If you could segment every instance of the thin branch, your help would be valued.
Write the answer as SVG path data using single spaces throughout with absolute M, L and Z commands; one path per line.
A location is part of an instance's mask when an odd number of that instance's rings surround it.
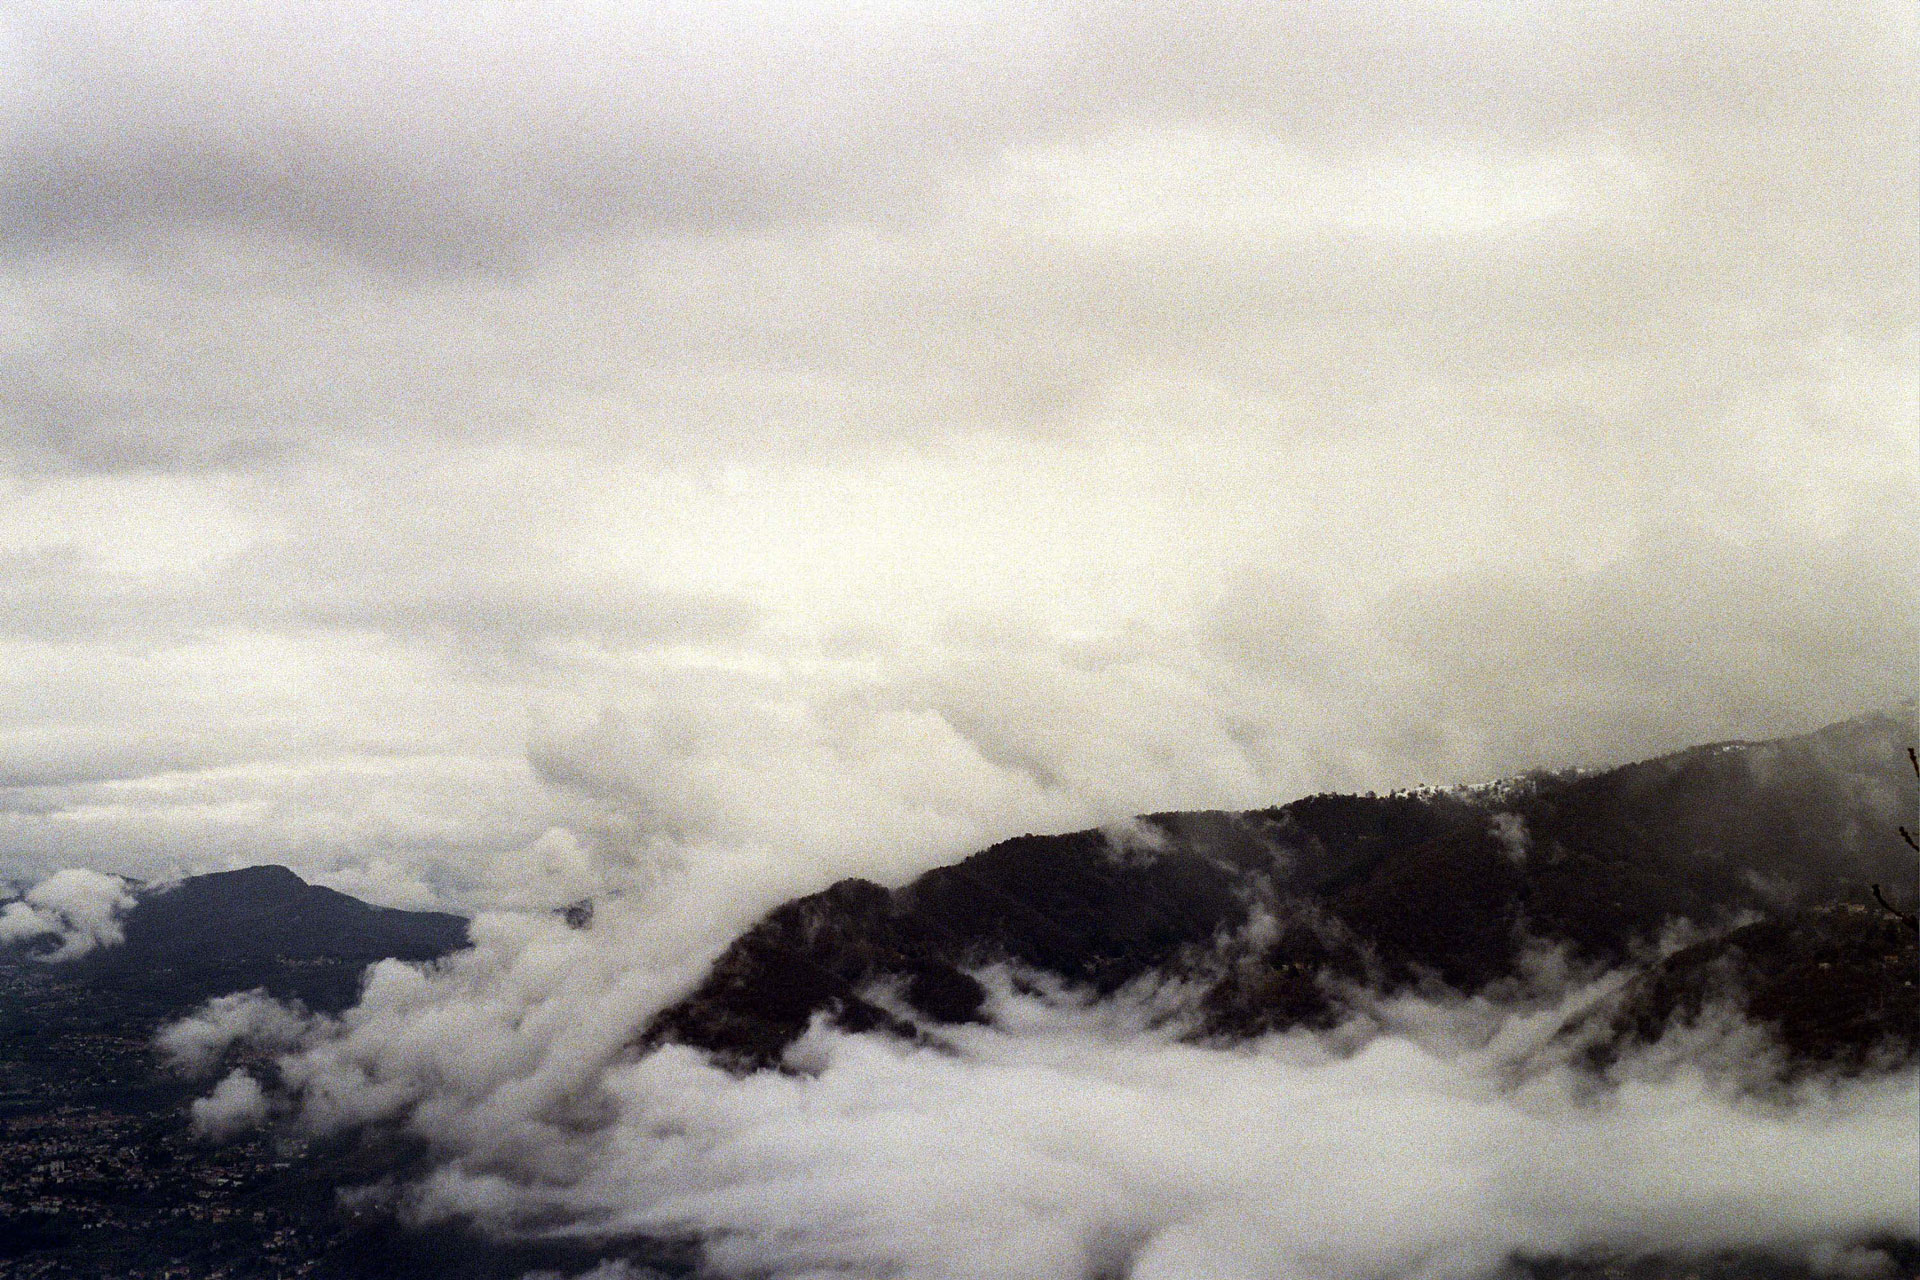
M 1882 892 L 1880 885 L 1876 883 L 1872 887 L 1872 895 L 1885 910 L 1910 928 L 1920 931 L 1920 917 L 1900 911 L 1889 902 Z

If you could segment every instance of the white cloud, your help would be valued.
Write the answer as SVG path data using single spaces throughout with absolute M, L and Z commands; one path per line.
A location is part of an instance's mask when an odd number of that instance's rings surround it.
M 21 900 L 9 903 L 0 912 L 0 945 L 51 937 L 57 939 L 57 946 L 43 957 L 50 962 L 77 958 L 99 947 L 117 944 L 125 939 L 119 918 L 135 902 L 121 878 L 82 868 L 69 868 L 50 875 L 30 888 Z
M 193 1014 L 165 1025 L 156 1036 L 155 1047 L 170 1069 L 192 1078 L 209 1073 L 233 1045 L 242 1042 L 265 1050 L 280 1051 L 296 1047 L 309 1032 L 310 1022 L 296 1010 L 268 997 L 263 990 L 258 989 L 213 998 Z
M 190 1108 L 190 1123 L 195 1134 L 210 1142 L 224 1141 L 265 1121 L 270 1110 L 260 1083 L 247 1072 L 236 1070 L 225 1077 L 210 1094 L 193 1102 Z

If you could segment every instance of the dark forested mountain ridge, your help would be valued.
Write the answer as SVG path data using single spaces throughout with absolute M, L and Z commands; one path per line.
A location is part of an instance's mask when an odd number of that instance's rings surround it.
M 286 958 L 368 958 L 431 959 L 465 943 L 468 921 L 459 915 L 378 907 L 331 889 L 307 883 L 285 867 L 266 865 L 188 878 L 173 886 L 144 893 L 124 921 L 125 939 L 117 953 L 126 963 L 185 963 L 217 955 L 270 955 Z
M 312 1007 L 338 1011 L 355 1000 L 363 968 L 381 959 L 430 960 L 466 945 L 468 920 L 457 915 L 376 907 L 345 894 L 309 883 L 282 866 L 256 866 L 188 878 L 171 885 L 135 888 L 133 905 L 120 921 L 125 941 L 100 947 L 61 966 L 69 980 L 120 993 L 156 1010 L 180 1011 L 217 994 L 260 987 L 277 996 L 301 999 Z M 1 949 L 19 960 L 34 952 L 31 947 Z
M 1514 974 L 1527 947 L 1549 942 L 1596 966 L 1628 960 L 1683 920 L 1704 937 L 1635 986 L 1621 1036 L 1698 1005 L 1712 981 L 1782 1028 L 1790 1053 L 1850 1065 L 1914 1052 L 1914 933 L 1871 901 L 1875 883 L 1906 903 L 1915 897 L 1916 858 L 1898 834 L 1920 803 L 1907 749 L 1915 740 L 1912 708 L 1862 716 L 1797 738 L 1707 745 L 1597 773 L 1531 776 L 1487 787 L 1376 796 L 1317 795 L 1266 811 L 1154 814 L 1117 828 L 1011 839 L 893 890 L 853 879 L 781 906 L 733 944 L 694 993 L 658 1016 L 640 1037 L 643 1045 L 674 1041 L 698 1046 L 743 1069 L 772 1065 L 818 1013 L 856 1030 L 893 1030 L 981 1018 L 985 991 L 968 969 L 1005 960 L 1105 994 L 1155 971 L 1199 978 L 1204 1035 L 1231 1039 L 1336 1018 L 1343 983 L 1387 988 L 1430 982 L 1469 992 Z

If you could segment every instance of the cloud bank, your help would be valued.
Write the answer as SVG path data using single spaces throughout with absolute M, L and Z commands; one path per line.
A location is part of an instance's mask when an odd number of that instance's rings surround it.
M 1732 1033 L 1743 1045 L 1729 1060 L 1753 1063 L 1754 1032 L 1701 1025 L 1598 1078 L 1574 1067 L 1557 1029 L 1611 988 L 1554 981 L 1516 1003 L 1385 1001 L 1332 1034 L 1288 1033 L 1229 1050 L 1182 1042 L 1179 987 L 1137 988 L 1103 1003 L 989 970 L 991 1025 L 943 1029 L 921 1047 L 816 1027 L 787 1054 L 792 1071 L 732 1075 L 679 1045 L 636 1057 L 626 1042 L 648 1015 L 690 983 L 711 927 L 664 895 L 648 910 L 614 898 L 583 932 L 542 917 L 489 917 L 476 928 L 477 947 L 427 971 L 389 962 L 374 970 L 361 1006 L 298 1031 L 253 1001 L 230 998 L 166 1033 L 181 1063 L 211 1069 L 210 1045 L 260 1026 L 281 1050 L 274 1070 L 299 1125 L 312 1134 L 395 1123 L 429 1142 L 429 1169 L 398 1190 L 395 1206 L 414 1222 L 454 1219 L 513 1236 L 582 1238 L 618 1254 L 622 1240 L 700 1238 L 713 1275 L 905 1275 L 964 1278 L 1480 1276 L 1518 1256 L 1683 1255 L 1738 1249 L 1884 1270 L 1870 1243 L 1911 1233 L 1920 1167 L 1912 1142 L 1913 1072 L 1752 1091 L 1702 1066 L 1702 1044 Z M 268 1107 L 252 1077 L 234 1074 L 203 1102 L 207 1130 Z
M 270 860 L 396 905 L 523 906 L 707 857 L 761 877 L 764 897 L 853 868 L 890 880 L 1010 833 L 1088 826 L 1159 808 L 1272 804 L 1310 791 L 1466 781 L 1527 767 L 1617 761 L 1704 740 L 1801 731 L 1910 692 L 1913 666 L 1914 354 L 1914 30 L 1901 6 L 1685 4 L 1525 13 L 1348 2 L 1268 10 L 1123 5 L 466 6 L 440 14 L 370 0 L 303 15 L 207 0 L 189 5 L 0 3 L 0 833 L 0 872 L 28 881 L 77 864 L 150 879 Z

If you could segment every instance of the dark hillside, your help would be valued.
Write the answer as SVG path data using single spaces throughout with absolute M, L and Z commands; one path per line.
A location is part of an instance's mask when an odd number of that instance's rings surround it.
M 1849 1073 L 1908 1060 L 1920 1049 L 1920 933 L 1881 910 L 1850 903 L 1839 907 L 1785 913 L 1753 923 L 1678 951 L 1635 980 L 1605 1012 L 1610 1030 L 1594 1057 L 1603 1066 L 1622 1049 L 1656 1040 L 1671 1024 L 1699 1019 L 1711 1003 L 1730 1002 L 1749 1019 L 1770 1027 L 1796 1069 L 1836 1068 Z
M 307 883 L 285 867 L 259 866 L 189 878 L 171 887 L 143 892 L 123 920 L 124 943 L 99 949 L 68 965 L 77 977 L 97 985 L 153 994 L 169 1005 L 185 1007 L 214 995 L 261 986 L 276 996 L 300 998 L 312 1007 L 338 1011 L 356 998 L 361 970 L 380 959 L 429 960 L 466 945 L 468 923 L 462 916 L 376 907 L 336 891 Z
M 1920 804 L 1905 752 L 1913 737 L 1912 713 L 1875 713 L 1807 735 L 1770 742 L 1713 744 L 1591 775 L 1537 775 L 1494 787 L 1376 797 L 1317 795 L 1263 811 L 1152 814 L 1123 830 L 1016 837 L 894 890 L 853 880 L 782 907 L 731 946 L 701 988 L 653 1021 L 642 1043 L 689 1042 L 745 1069 L 772 1065 L 818 1012 L 854 1029 L 915 1030 L 862 995 L 876 983 L 895 985 L 928 1024 L 979 1017 L 981 992 L 966 968 L 1003 959 L 1106 994 L 1150 972 L 1178 972 L 1214 983 L 1201 1005 L 1213 1035 L 1244 1036 L 1333 1016 L 1339 980 L 1392 986 L 1431 981 L 1469 992 L 1511 974 L 1528 943 L 1554 942 L 1593 962 L 1619 963 L 1681 920 L 1718 937 L 1741 917 L 1793 915 L 1803 936 L 1811 907 L 1849 902 L 1861 910 L 1814 930 L 1853 929 L 1875 882 L 1915 888 L 1915 861 L 1896 829 Z M 1793 1053 L 1853 1064 L 1882 1042 L 1910 1054 L 1914 1042 L 1891 954 L 1870 939 L 1801 964 L 1792 946 L 1762 946 L 1760 934 L 1742 933 L 1742 955 L 1755 956 L 1754 1012 L 1808 1003 L 1785 992 L 1810 973 L 1864 1011 L 1830 1024 L 1788 1012 L 1776 1019 Z M 1257 912 L 1274 926 L 1249 932 Z
M 1600 955 L 1616 953 L 1620 940 L 1644 934 L 1672 915 L 1704 919 L 1733 910 L 1769 910 L 1860 897 L 1873 882 L 1913 887 L 1916 865 L 1897 828 L 1911 822 L 1920 799 L 1905 753 L 1915 738 L 1911 713 L 1884 712 L 1847 721 L 1808 735 L 1763 743 L 1727 743 L 1700 747 L 1539 790 L 1514 807 L 1525 819 L 1535 854 L 1530 861 L 1530 908 L 1542 933 L 1573 938 Z
M 194 878 L 161 891 L 140 891 L 122 922 L 127 940 L 62 963 L 43 962 L 47 944 L 0 947 L 0 1277 L 89 1280 L 99 1277 L 345 1277 L 452 1275 L 504 1280 L 556 1262 L 444 1232 L 420 1242 L 386 1222 L 363 1224 L 340 1204 L 335 1191 L 351 1177 L 372 1181 L 397 1167 L 370 1155 L 350 1164 L 318 1151 L 304 1156 L 264 1129 L 212 1147 L 190 1133 L 185 1110 L 205 1085 L 158 1072 L 151 1044 L 157 1024 L 187 1014 L 208 997 L 258 987 L 331 1011 L 353 1002 L 366 964 L 390 956 L 424 961 L 465 943 L 467 922 L 457 915 L 384 910 L 303 881 L 284 867 L 260 867 Z M 271 1069 L 256 1059 L 245 1063 L 258 1074 Z

